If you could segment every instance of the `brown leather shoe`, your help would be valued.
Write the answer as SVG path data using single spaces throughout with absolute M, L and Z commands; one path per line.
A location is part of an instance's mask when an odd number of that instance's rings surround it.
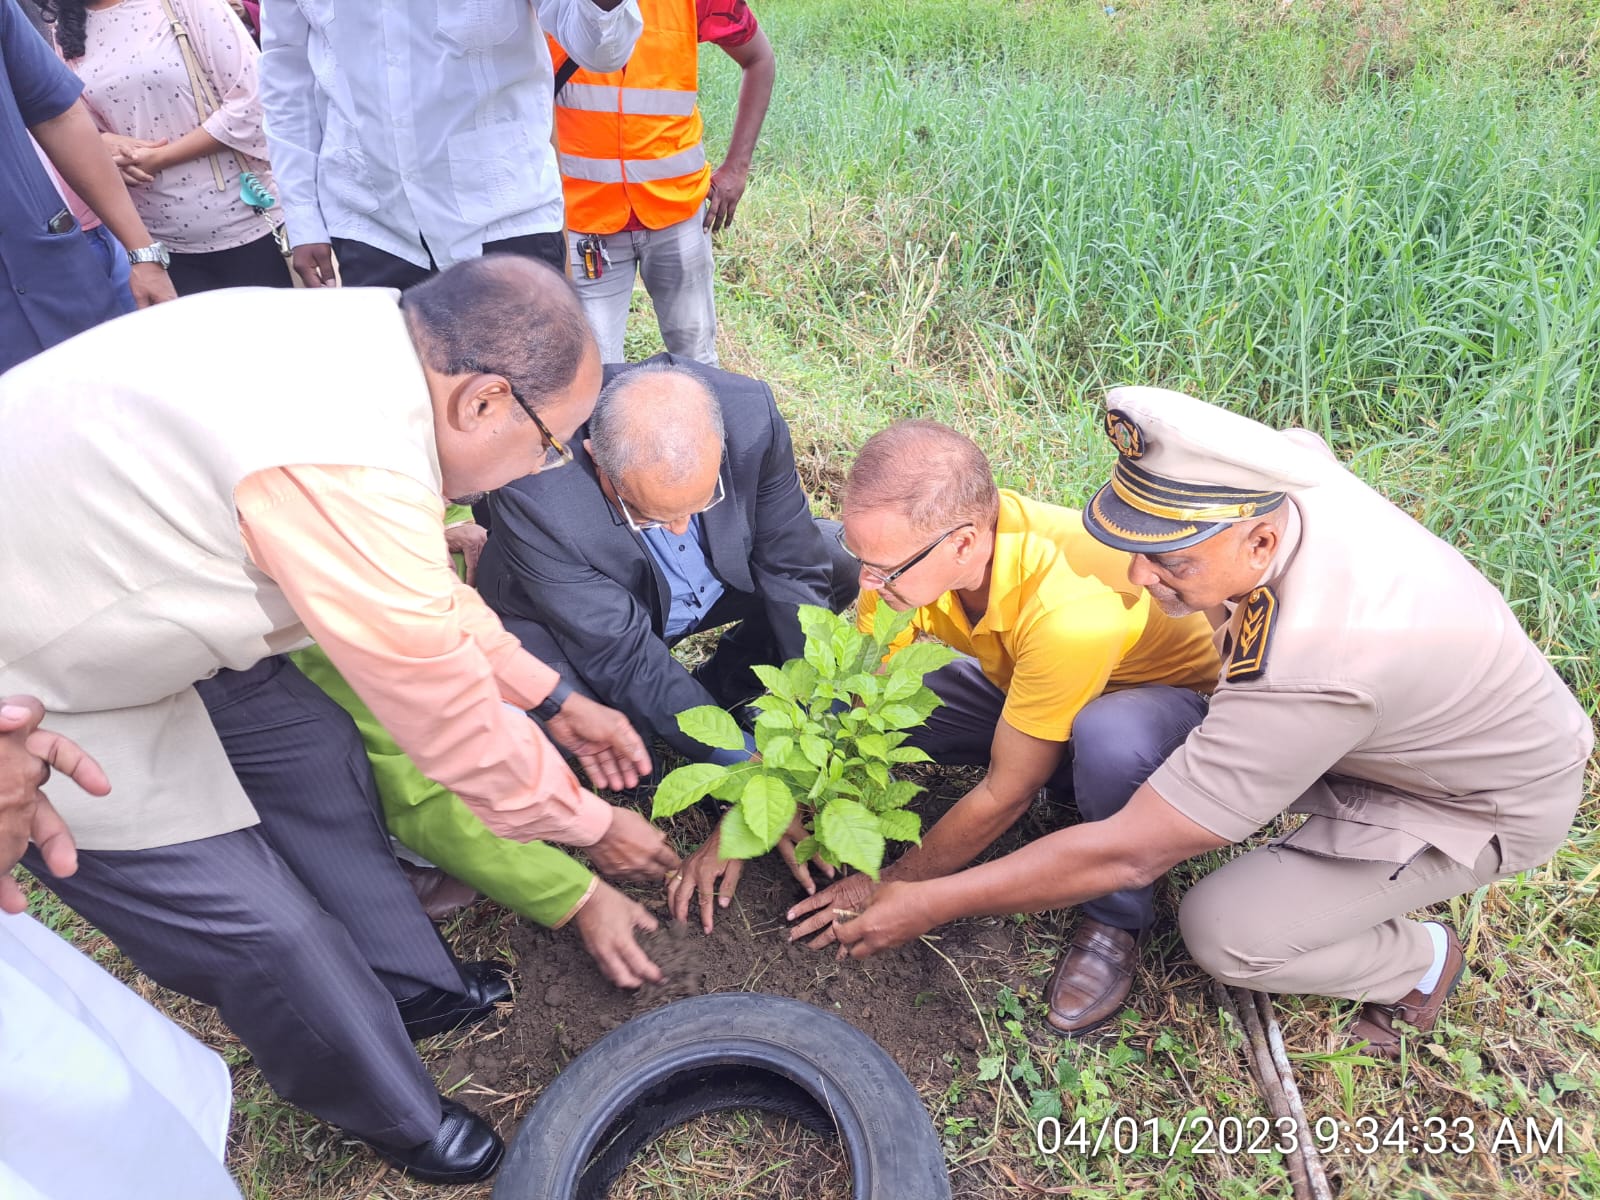
M 1459 983 L 1465 970 L 1464 952 L 1456 932 L 1449 925 L 1439 922 L 1446 934 L 1446 957 L 1439 984 L 1426 996 L 1415 988 L 1393 1005 L 1366 1003 L 1348 1030 L 1351 1044 L 1366 1042 L 1365 1052 L 1379 1058 L 1396 1059 L 1400 1056 L 1402 1037 L 1393 1022 L 1398 1018 L 1422 1033 L 1433 1028 L 1444 1005 Z
M 443 921 L 456 912 L 473 904 L 479 899 L 479 892 L 436 867 L 429 868 L 421 867 L 401 859 L 397 859 L 426 914 L 433 921 Z
M 1058 963 L 1049 985 L 1047 1023 L 1057 1032 L 1074 1037 L 1095 1029 L 1120 1012 L 1131 990 L 1132 975 L 1137 959 L 1138 941 L 1133 933 L 1083 916 Z

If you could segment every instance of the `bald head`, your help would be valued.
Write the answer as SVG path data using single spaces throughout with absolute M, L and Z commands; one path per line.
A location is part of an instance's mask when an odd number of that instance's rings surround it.
M 723 454 L 724 425 L 720 406 L 710 388 L 692 372 L 672 365 L 654 364 L 635 368 L 616 378 L 602 390 L 589 424 L 590 452 L 597 466 L 617 486 L 633 495 L 666 488 L 710 492 Z
M 933 535 L 968 520 L 982 529 L 992 524 L 998 512 L 999 496 L 987 458 L 970 439 L 941 423 L 923 419 L 898 421 L 871 437 L 860 449 L 846 480 L 842 506 L 845 514 L 887 509 L 900 514 L 915 531 Z
M 426 365 L 444 377 L 484 373 L 503 376 L 520 399 L 535 410 L 571 389 L 581 366 L 597 351 L 575 290 L 562 274 L 547 265 L 519 255 L 495 254 L 457 264 L 405 292 L 400 302 L 419 353 Z

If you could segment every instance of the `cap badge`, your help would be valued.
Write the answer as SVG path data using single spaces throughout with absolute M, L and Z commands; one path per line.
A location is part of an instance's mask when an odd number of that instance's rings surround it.
M 1127 414 L 1120 410 L 1112 409 L 1106 413 L 1106 424 L 1108 435 L 1121 456 L 1131 459 L 1138 459 L 1145 453 L 1145 447 L 1142 432 L 1138 426 Z
M 1228 682 L 1251 680 L 1259 677 L 1266 669 L 1268 652 L 1278 607 L 1277 597 L 1270 586 L 1260 586 L 1253 590 L 1246 599 L 1241 611 L 1237 644 L 1225 677 Z

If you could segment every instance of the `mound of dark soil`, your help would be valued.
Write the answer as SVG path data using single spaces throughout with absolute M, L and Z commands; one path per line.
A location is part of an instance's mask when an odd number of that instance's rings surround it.
M 749 864 L 731 907 L 718 911 L 715 931 L 707 937 L 697 925 L 667 926 L 644 940 L 647 950 L 669 978 L 633 994 L 616 989 L 601 976 L 573 929 L 550 932 L 520 921 L 513 925 L 509 940 L 517 961 L 518 990 L 513 1011 L 485 1036 L 472 1038 L 459 1048 L 439 1076 L 446 1087 L 465 1080 L 469 1093 L 525 1097 L 540 1090 L 579 1052 L 630 1017 L 680 998 L 710 992 L 757 991 L 804 999 L 853 1023 L 881 1043 L 926 1097 L 943 1093 L 954 1073 L 953 1061 L 964 1059 L 969 1069 L 986 1042 L 968 988 L 988 1010 L 998 982 L 1017 987 L 1024 957 L 1015 923 L 999 920 L 968 921 L 938 931 L 937 950 L 920 942 L 861 962 L 836 959 L 833 947 L 817 951 L 789 942 L 783 912 L 804 894 L 775 855 Z M 662 916 L 659 893 L 635 893 Z

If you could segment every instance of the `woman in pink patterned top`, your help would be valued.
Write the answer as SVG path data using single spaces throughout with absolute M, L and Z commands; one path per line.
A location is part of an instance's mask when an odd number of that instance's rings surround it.
M 241 198 L 241 174 L 252 171 L 264 189 L 271 190 L 257 81 L 259 50 L 224 0 L 48 0 L 40 6 L 54 25 L 58 51 L 84 82 L 84 96 L 149 231 L 171 251 L 170 277 L 179 295 L 233 286 L 289 286 L 290 278 L 273 233 L 278 213 L 269 208 L 265 217 Z M 202 123 L 174 22 L 185 28 L 200 70 L 218 103 Z

